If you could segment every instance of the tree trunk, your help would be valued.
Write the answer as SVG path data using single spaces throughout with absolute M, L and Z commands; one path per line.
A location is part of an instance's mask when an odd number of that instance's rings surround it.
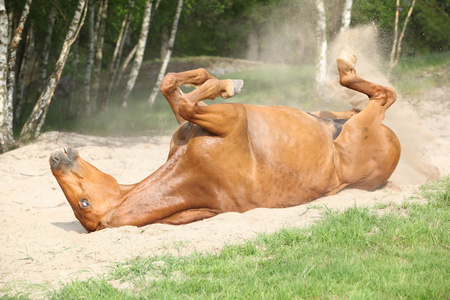
M 91 115 L 91 100 L 90 98 L 91 94 L 90 89 L 91 91 L 92 67 L 94 62 L 95 42 L 94 24 L 95 22 L 95 2 L 91 1 L 89 4 L 89 44 L 87 61 L 84 82 L 84 93 L 83 104 L 81 108 L 86 115 Z
M 7 17 L 8 23 L 8 35 L 7 33 L 8 38 L 7 41 L 8 41 L 7 45 L 9 45 L 11 42 L 12 38 L 14 35 L 14 31 L 13 16 L 13 12 L 11 11 L 8 15 L 8 19 Z
M 169 38 L 170 28 L 167 26 L 162 26 L 161 31 L 161 42 L 160 55 L 160 59 L 163 61 L 165 59 L 168 49 L 169 42 Z
M 27 18 L 29 13 L 32 0 L 27 0 L 23 9 L 21 17 L 16 30 L 16 33 L 12 39 L 9 51 L 8 64 L 7 94 L 6 113 L 6 117 L 8 129 L 11 133 L 11 136 L 13 133 L 13 122 L 14 116 L 13 111 L 13 107 L 15 95 L 16 81 L 16 66 L 17 50 L 22 34 L 25 24 Z
M 341 25 L 342 21 L 341 20 L 341 0 L 334 0 L 333 2 L 332 15 L 330 24 L 331 28 L 332 38 L 334 38 L 339 32 Z
M 48 30 L 42 52 L 41 59 L 42 65 L 40 66 L 41 72 L 41 83 L 44 87 L 47 80 L 48 63 L 49 59 L 50 47 L 51 44 L 54 25 L 55 20 L 56 16 L 56 6 L 52 5 L 50 12 L 50 14 L 47 26 Z
M 109 72 L 109 81 L 104 91 L 102 100 L 100 104 L 99 112 L 103 113 L 107 108 L 109 101 L 110 94 L 116 78 L 119 65 L 122 55 L 125 42 L 125 37 L 127 37 L 128 33 L 131 15 L 131 10 L 134 6 L 134 0 L 130 0 L 128 6 L 128 11 L 123 21 L 121 31 L 118 38 L 112 60 L 110 65 Z
M 55 70 L 50 77 L 47 85 L 41 94 L 30 116 L 22 129 L 20 136 L 20 142 L 23 143 L 33 139 L 40 134 L 40 131 L 45 119 L 53 94 L 62 72 L 71 47 L 78 35 L 79 31 L 83 24 L 87 9 L 85 8 L 86 0 L 79 0 L 78 5 L 62 47 L 60 55 L 56 64 Z M 81 18 L 83 14 L 83 18 Z
M 327 50 L 326 24 L 326 18 L 324 4 L 324 0 L 316 0 L 316 2 L 318 13 L 318 19 L 316 27 L 317 41 L 317 47 L 316 70 L 316 82 L 315 91 L 317 96 L 320 96 L 325 80 L 327 64 L 326 58 Z
M 7 64 L 8 29 L 8 17 L 5 6 L 4 0 L 0 0 L 0 152 L 5 152 L 13 148 L 15 144 L 12 129 L 12 124 L 8 124 L 8 112 L 7 107 L 8 101 L 7 78 L 8 62 Z
M 117 82 L 121 82 L 123 77 L 123 75 L 128 65 L 133 58 L 136 53 L 138 45 L 137 43 L 130 52 L 127 57 L 123 62 L 117 77 Z M 157 0 L 157 1 L 152 10 L 153 12 L 153 13 L 150 17 L 150 23 L 152 19 L 152 16 L 156 11 L 158 8 L 161 1 L 162 0 Z
M 341 27 L 340 32 L 344 32 L 346 30 L 350 27 L 351 17 L 351 15 L 353 0 L 345 0 L 344 8 L 342 14 L 342 23 Z
M 396 7 L 395 29 L 393 45 L 390 56 L 390 60 L 388 73 L 387 75 L 388 79 L 390 78 L 392 70 L 398 63 L 400 55 L 401 49 L 401 45 L 409 19 L 412 13 L 416 0 L 412 0 L 411 6 L 405 19 L 403 27 L 400 36 L 397 41 L 398 31 L 398 27 L 399 11 L 400 5 L 399 0 L 397 0 Z
M 185 0 L 179 0 L 177 8 L 176 13 L 172 27 L 171 34 L 168 45 L 168 49 L 164 60 L 162 65 L 158 76 L 157 81 L 150 96 L 149 101 L 152 105 L 153 104 L 159 91 L 159 88 L 166 71 L 171 55 L 173 51 L 173 48 L 175 41 L 178 25 L 184 1 Z
M 122 107 L 127 107 L 127 101 L 132 89 L 133 89 L 141 66 L 144 54 L 149 29 L 151 13 L 152 5 L 152 0 L 149 0 L 146 4 L 142 26 L 139 41 L 137 47 L 136 54 L 127 84 L 124 91 L 121 95 L 119 100 Z
M 390 55 L 390 62 L 389 64 L 388 79 L 390 75 L 390 72 L 394 63 L 395 54 L 398 38 L 398 26 L 399 16 L 400 4 L 400 0 L 396 0 L 396 10 L 395 17 L 394 32 L 394 36 L 392 49 Z
M 91 112 L 96 111 L 97 105 L 97 98 L 100 81 L 100 77 L 102 60 L 102 56 L 104 40 L 104 36 L 106 24 L 107 12 L 108 4 L 108 0 L 103 0 L 101 5 L 99 14 L 100 16 L 100 20 L 97 38 L 96 52 L 93 77 L 91 88 L 91 95 L 90 99 L 91 105 Z
M 22 66 L 20 70 L 20 74 L 18 82 L 18 86 L 15 103 L 16 103 L 15 108 L 15 114 L 14 118 L 15 120 L 15 124 L 19 123 L 26 100 L 24 93 L 26 80 L 27 78 L 29 65 L 34 51 L 35 41 L 34 43 L 33 23 L 28 32 L 25 52 L 24 59 L 22 62 Z
M 74 98 L 77 93 L 75 89 L 76 89 L 77 83 L 77 73 L 79 57 L 79 38 L 74 41 L 72 53 L 73 51 L 72 70 L 73 77 L 70 83 L 70 94 L 68 98 L 68 101 L 66 113 L 66 117 L 67 119 L 71 119 L 73 115 L 73 106 Z
M 117 80 L 119 82 L 121 82 L 123 77 L 123 75 L 131 60 L 132 60 L 136 53 L 138 45 L 136 44 L 135 46 L 130 52 L 127 57 L 122 64 L 122 66 L 121 66 Z

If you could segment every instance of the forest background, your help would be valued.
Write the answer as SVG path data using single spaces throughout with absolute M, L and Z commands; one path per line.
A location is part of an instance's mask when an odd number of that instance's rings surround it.
M 147 102 L 149 110 L 158 108 L 149 105 L 154 102 L 156 92 L 146 95 L 136 94 L 132 101 L 128 99 L 138 76 L 146 76 L 145 72 L 140 72 L 142 61 L 155 69 L 154 74 L 165 73 L 164 62 L 171 57 L 182 59 L 205 56 L 222 57 L 275 64 L 306 66 L 316 65 L 318 58 L 318 20 L 322 17 L 318 4 L 323 3 L 326 23 L 324 38 L 331 41 L 341 31 L 344 10 L 349 1 L 277 0 L 101 0 L 97 1 L 37 0 L 0 0 L 1 21 L 0 60 L 0 94 L 5 100 L 0 101 L 1 153 L 33 139 L 43 130 L 64 128 L 69 120 L 95 120 L 112 110 L 118 111 L 128 109 L 130 101 Z M 400 31 L 406 18 L 409 22 L 403 38 L 401 57 L 416 56 L 450 51 L 450 0 L 432 0 L 370 1 L 356 0 L 352 2 L 350 27 L 371 24 L 376 26 L 381 41 L 380 52 L 388 59 L 396 34 L 395 26 L 397 9 Z M 148 82 L 148 88 L 158 87 L 158 75 Z M 54 109 L 51 125 L 46 125 L 46 114 Z M 414 6 L 409 18 L 410 6 Z M 6 104 L 9 96 L 11 105 Z M 8 122 L 8 110 L 11 115 Z

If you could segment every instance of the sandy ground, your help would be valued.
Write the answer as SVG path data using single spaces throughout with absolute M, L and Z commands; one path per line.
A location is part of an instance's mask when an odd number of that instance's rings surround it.
M 204 251 L 218 251 L 224 244 L 240 242 L 253 237 L 259 232 L 272 232 L 284 227 L 309 225 L 318 219 L 324 206 L 340 210 L 352 206 L 370 206 L 381 203 L 400 202 L 413 196 L 417 187 L 429 178 L 438 178 L 450 173 L 450 105 L 448 99 L 450 87 L 444 87 L 407 99 L 401 99 L 390 109 L 385 121 L 398 135 L 404 148 L 399 166 L 385 187 L 374 191 L 344 190 L 336 195 L 322 198 L 305 205 L 283 209 L 256 209 L 243 214 L 229 213 L 198 222 L 180 226 L 155 224 L 143 227 L 124 227 L 87 234 L 75 217 L 49 168 L 48 157 L 54 149 L 69 146 L 78 148 L 82 157 L 103 171 L 112 175 L 121 183 L 134 183 L 144 178 L 164 162 L 168 153 L 170 137 L 102 138 L 69 133 L 51 132 L 45 133 L 33 144 L 0 155 L 0 222 L 2 230 L 0 237 L 0 293 L 6 289 L 10 292 L 28 291 L 32 285 L 34 292 L 33 297 L 41 297 L 50 289 L 75 279 L 83 279 L 106 273 L 114 263 L 136 257 L 168 252 L 185 255 L 195 250 Z

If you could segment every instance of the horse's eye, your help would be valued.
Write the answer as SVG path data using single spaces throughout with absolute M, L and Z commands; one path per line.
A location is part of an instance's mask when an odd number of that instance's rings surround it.
M 90 206 L 90 204 L 88 200 L 87 199 L 83 199 L 79 201 L 79 202 L 81 208 L 86 208 Z

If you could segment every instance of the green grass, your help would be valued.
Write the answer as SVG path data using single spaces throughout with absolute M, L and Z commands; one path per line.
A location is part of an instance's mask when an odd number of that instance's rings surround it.
M 342 212 L 324 210 L 324 219 L 307 229 L 287 228 L 273 234 L 262 234 L 242 245 L 229 245 L 218 254 L 196 254 L 184 257 L 169 255 L 150 257 L 139 257 L 133 260 L 117 264 L 108 276 L 82 282 L 77 280 L 48 295 L 53 299 L 246 299 L 309 299 L 313 298 L 364 299 L 450 299 L 450 176 L 442 180 L 423 186 L 419 192 L 428 202 L 406 201 L 404 205 L 371 209 L 351 207 Z M 129 286 L 119 291 L 110 284 L 111 280 L 120 280 Z M 405 216 L 393 213 L 396 209 L 403 211 Z
M 433 87 L 437 87 L 450 84 L 450 52 L 442 52 L 416 57 L 407 57 L 402 59 L 392 72 L 392 80 L 398 92 L 405 95 L 411 95 L 422 92 Z

